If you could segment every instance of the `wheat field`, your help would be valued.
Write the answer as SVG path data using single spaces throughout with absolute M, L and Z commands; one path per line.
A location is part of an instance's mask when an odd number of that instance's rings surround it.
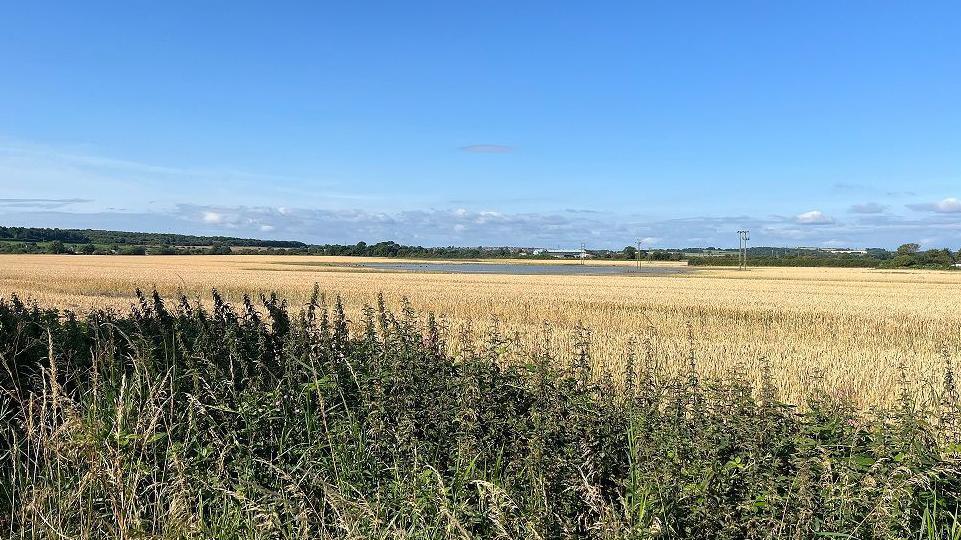
M 274 292 L 294 303 L 306 302 L 315 283 L 329 296 L 341 295 L 349 316 L 357 323 L 364 303 L 374 303 L 379 292 L 395 307 L 406 297 L 418 312 L 434 311 L 452 336 L 459 336 L 469 321 L 478 340 L 494 323 L 505 340 L 504 359 L 523 358 L 524 352 L 543 344 L 545 322 L 551 327 L 551 344 L 561 362 L 570 351 L 578 323 L 590 330 L 593 360 L 610 368 L 615 378 L 632 342 L 639 351 L 649 351 L 666 369 L 684 369 L 693 350 L 699 371 L 706 375 L 734 369 L 756 374 L 767 364 L 783 399 L 798 400 L 814 386 L 846 395 L 863 407 L 891 404 L 902 383 L 901 367 L 921 399 L 931 396 L 945 374 L 946 357 L 956 358 L 961 345 L 961 272 L 804 268 L 698 269 L 680 274 L 597 276 L 454 274 L 390 272 L 348 266 L 365 260 L 356 258 L 268 256 L 259 255 L 134 257 L 108 256 L 0 255 L 0 298 L 15 294 L 47 305 L 82 310 L 94 307 L 129 308 L 135 287 L 171 295 L 182 293 L 205 302 L 214 287 L 233 302 L 244 295 Z

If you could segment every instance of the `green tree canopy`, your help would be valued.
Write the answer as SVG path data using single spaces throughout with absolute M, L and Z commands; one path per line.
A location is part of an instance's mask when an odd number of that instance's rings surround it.
M 898 255 L 910 255 L 918 253 L 920 245 L 916 243 L 906 243 L 898 247 L 897 252 Z

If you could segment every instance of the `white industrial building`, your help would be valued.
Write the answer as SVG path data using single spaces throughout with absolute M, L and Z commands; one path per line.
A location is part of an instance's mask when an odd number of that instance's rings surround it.
M 546 254 L 556 258 L 569 259 L 587 259 L 592 257 L 592 255 L 582 248 L 577 249 L 550 249 L 540 250 L 540 253 L 534 253 L 537 254 Z

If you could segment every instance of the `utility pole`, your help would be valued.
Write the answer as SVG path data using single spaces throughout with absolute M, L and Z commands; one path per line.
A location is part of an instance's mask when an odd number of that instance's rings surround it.
M 636 254 L 636 260 L 638 271 L 641 267 L 641 249 L 642 241 L 638 238 L 636 245 L 637 243 Z
M 739 240 L 739 259 L 740 264 L 739 269 L 741 270 L 745 270 L 747 265 L 747 248 L 749 237 L 750 230 L 738 230 Z
M 585 244 L 584 242 L 581 243 L 580 264 L 585 264 L 585 259 L 587 258 L 587 254 Z

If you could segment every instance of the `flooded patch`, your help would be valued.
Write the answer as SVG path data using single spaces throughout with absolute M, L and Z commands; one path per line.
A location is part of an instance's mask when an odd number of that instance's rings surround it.
M 431 273 L 501 274 L 516 275 L 669 275 L 685 273 L 689 271 L 688 267 L 678 266 L 640 266 L 608 266 L 569 264 L 518 264 L 496 263 L 415 263 L 393 262 L 366 262 L 356 264 L 356 266 L 373 269 L 392 271 Z

